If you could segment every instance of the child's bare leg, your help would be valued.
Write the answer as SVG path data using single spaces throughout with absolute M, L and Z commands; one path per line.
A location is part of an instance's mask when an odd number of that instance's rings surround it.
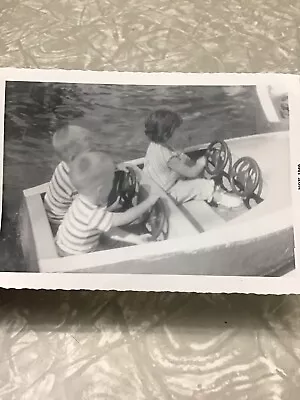
M 201 178 L 186 180 L 182 180 L 178 181 L 170 191 L 170 195 L 180 204 L 193 200 L 205 201 L 209 203 L 214 203 L 222 205 L 228 208 L 234 208 L 240 206 L 242 203 L 242 199 L 235 195 L 230 194 L 223 191 L 218 187 L 216 187 L 214 181 L 212 180 Z

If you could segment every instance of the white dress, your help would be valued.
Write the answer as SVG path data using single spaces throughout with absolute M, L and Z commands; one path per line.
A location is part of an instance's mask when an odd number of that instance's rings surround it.
M 171 169 L 168 164 L 169 160 L 173 157 L 180 157 L 181 154 L 163 145 L 151 142 L 147 150 L 144 162 L 144 172 L 173 198 L 177 203 L 183 203 L 193 199 L 211 201 L 215 190 L 215 185 L 213 180 L 205 179 L 201 178 L 189 179 L 182 178 L 179 174 Z

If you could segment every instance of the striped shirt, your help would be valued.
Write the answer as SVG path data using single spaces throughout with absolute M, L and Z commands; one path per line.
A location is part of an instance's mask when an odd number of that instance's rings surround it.
M 180 175 L 171 169 L 168 165 L 168 161 L 173 157 L 178 157 L 178 153 L 160 144 L 155 143 L 151 142 L 147 150 L 146 155 L 144 161 L 144 172 L 155 182 L 162 188 L 166 191 L 169 191 L 171 188 L 177 181 L 180 177 Z
M 49 220 L 55 223 L 60 223 L 63 219 L 77 193 L 76 189 L 75 189 L 70 180 L 69 173 L 69 168 L 66 163 L 62 161 L 56 168 L 52 177 L 49 184 L 45 197 L 44 201 L 45 207 Z
M 101 233 L 106 232 L 111 228 L 113 213 L 107 211 L 106 207 L 99 207 L 89 202 L 86 198 L 81 195 L 78 195 L 73 202 L 65 216 L 58 230 L 56 237 L 56 245 L 65 253 L 72 255 L 91 252 L 96 250 L 98 246 Z

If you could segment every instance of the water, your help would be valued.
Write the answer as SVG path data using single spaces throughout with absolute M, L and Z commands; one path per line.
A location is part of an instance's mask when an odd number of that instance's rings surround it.
M 200 143 L 205 143 L 215 140 L 254 134 L 269 129 L 258 106 L 254 87 L 223 88 L 217 87 L 169 87 L 89 85 L 47 85 L 22 82 L 16 83 L 8 83 L 6 94 L 5 143 L 4 156 L 4 196 L 2 229 L 0 241 L 1 271 L 21 271 L 25 269 L 19 244 L 18 213 L 22 196 L 22 190 L 48 181 L 58 161 L 51 148 L 51 133 L 60 122 L 75 121 L 98 133 L 99 140 L 102 150 L 109 152 L 117 162 L 144 156 L 148 143 L 143 131 L 143 123 L 149 112 L 158 107 L 170 107 L 181 114 L 183 121 L 176 145 L 181 148 Z

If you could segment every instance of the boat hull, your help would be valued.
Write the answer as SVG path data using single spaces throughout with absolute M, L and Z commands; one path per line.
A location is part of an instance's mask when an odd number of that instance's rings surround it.
M 255 226 L 250 224 L 230 226 L 216 232 L 212 231 L 196 236 L 137 246 L 110 250 L 101 252 L 63 258 L 57 256 L 50 227 L 45 216 L 41 216 L 42 208 L 42 201 L 39 193 L 26 195 L 20 212 L 20 219 L 21 241 L 25 260 L 30 272 L 68 272 L 91 273 L 134 274 L 211 275 L 218 276 L 281 276 L 293 269 L 294 244 L 293 229 L 286 212 L 281 212 L 281 218 L 272 215 Z M 274 222 L 283 220 L 282 224 Z
M 161 256 L 149 258 L 139 258 L 129 261 L 125 260 L 111 264 L 81 268 L 80 267 L 72 272 L 91 273 L 140 274 L 175 275 L 240 276 L 282 276 L 294 269 L 293 242 L 293 228 L 288 228 L 283 230 L 254 239 L 215 246 L 205 249 L 200 249 L 193 252 L 185 252 L 167 253 Z M 42 272 L 48 272 L 47 265 L 45 270 L 41 264 Z

